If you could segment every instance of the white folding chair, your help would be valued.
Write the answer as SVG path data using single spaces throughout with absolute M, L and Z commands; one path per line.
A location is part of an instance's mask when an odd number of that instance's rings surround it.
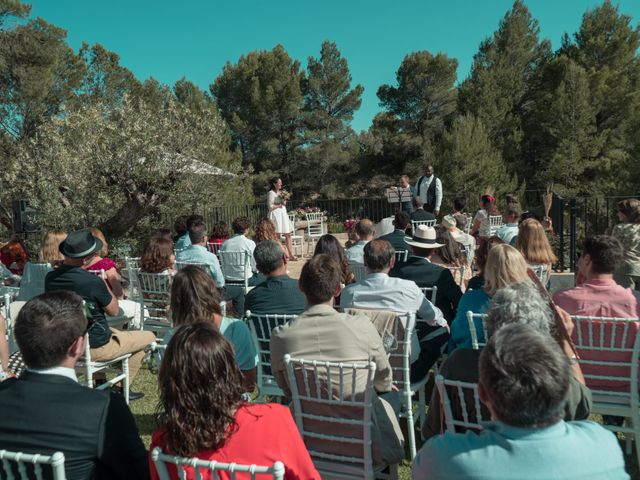
M 591 390 L 593 401 L 591 412 L 598 414 L 625 417 L 625 426 L 603 425 L 606 429 L 624 433 L 627 439 L 627 453 L 630 453 L 630 441 L 632 436 L 635 440 L 636 456 L 640 461 L 640 420 L 638 384 L 638 371 L 640 355 L 640 318 L 626 318 L 571 316 L 575 324 L 573 337 L 587 387 Z
M 323 478 L 362 479 L 387 478 L 397 478 L 397 465 L 390 466 L 390 474 L 386 475 L 373 469 L 371 432 L 372 428 L 373 386 L 376 368 L 375 363 L 365 361 L 349 363 L 326 362 L 292 358 L 287 354 L 284 358 L 292 398 L 294 418 L 316 468 Z
M 472 350 L 473 349 L 477 350 L 485 346 L 488 338 L 486 323 L 487 314 L 475 313 L 471 311 L 467 311 L 466 315 L 470 333 Z M 481 325 L 483 337 L 478 334 Z
M 437 219 L 432 219 L 434 220 L 412 220 L 411 222 L 412 232 L 412 236 L 415 232 L 415 229 L 420 225 L 424 225 L 428 227 L 435 227 Z
M 171 278 L 170 274 L 166 273 L 151 273 L 136 271 L 140 293 L 140 304 L 141 318 L 140 329 L 152 331 L 158 336 L 162 336 L 166 331 L 172 327 L 172 323 L 169 313 Z
M 109 360 L 99 361 L 93 361 L 91 357 L 91 349 L 89 343 L 89 336 L 87 332 L 85 335 L 85 349 L 84 356 L 80 358 L 76 364 L 76 370 L 78 374 L 84 376 L 85 380 L 85 385 L 90 388 L 93 388 L 93 375 L 98 372 L 114 366 L 121 363 L 121 373 L 95 388 L 101 390 L 109 388 L 122 381 L 122 388 L 126 403 L 129 404 L 129 388 L 130 384 L 129 373 L 129 360 L 131 353 L 125 354 Z
M 288 213 L 289 220 L 293 230 L 291 234 L 292 247 L 295 255 L 299 255 L 302 257 L 304 254 L 304 236 L 296 234 L 296 228 L 295 230 L 296 220 L 296 213 L 292 211 Z
M 436 301 L 438 287 L 434 285 L 435 286 L 429 287 L 419 287 L 422 292 L 427 299 L 433 304 L 435 305 Z
M 502 216 L 498 215 L 496 216 L 489 216 L 489 221 L 490 231 L 489 235 L 490 237 L 495 235 L 498 229 L 502 226 L 503 222 L 503 220 Z
M 218 255 L 219 252 L 222 246 L 222 244 L 221 243 L 213 242 L 207 242 L 207 250 L 214 254 Z
M 483 405 L 480 400 L 478 389 L 478 384 L 474 383 L 458 381 L 446 379 L 441 375 L 437 374 L 435 378 L 435 383 L 439 394 L 441 406 L 444 413 L 444 418 L 446 430 L 454 434 L 457 431 L 456 426 L 465 429 L 463 430 L 472 429 L 478 431 L 484 429 L 479 422 L 491 420 L 482 410 Z M 453 395 L 449 394 L 452 390 Z M 456 404 L 452 407 L 452 403 Z
M 140 295 L 137 277 L 134 270 L 139 270 L 141 258 L 139 257 L 131 257 L 125 256 L 125 266 L 127 273 L 129 284 L 129 297 L 134 301 L 139 302 L 139 295 Z
M 271 466 L 246 465 L 233 463 L 224 463 L 213 460 L 204 460 L 197 458 L 188 458 L 164 454 L 160 448 L 156 447 L 151 453 L 151 457 L 158 474 L 159 480 L 170 480 L 174 477 L 169 472 L 167 465 L 170 464 L 176 468 L 179 480 L 186 480 L 187 476 L 187 470 L 194 470 L 196 479 L 208 478 L 203 475 L 210 474 L 210 478 L 215 479 L 223 478 L 219 472 L 228 472 L 232 480 L 238 478 L 238 474 L 247 474 L 251 480 L 261 479 L 268 478 L 275 480 L 284 480 L 285 468 L 283 462 L 277 461 Z M 192 478 L 189 474 L 188 478 Z M 240 478 L 248 478 L 243 476 Z
M 262 402 L 267 394 L 270 397 L 281 397 L 285 394 L 277 384 L 271 370 L 271 363 L 270 340 L 273 329 L 286 323 L 298 315 L 271 314 L 263 315 L 252 314 L 250 311 L 245 311 L 245 320 L 248 324 L 257 350 L 259 355 L 259 361 L 257 371 L 257 384 L 259 392 L 256 401 Z
M 305 213 L 305 217 L 307 224 L 306 232 L 304 240 L 307 242 L 307 253 L 312 254 L 315 247 L 315 243 L 324 235 L 324 217 L 322 213 L 319 212 L 315 213 Z
M 52 478 L 52 480 L 66 480 L 66 476 L 64 467 L 65 461 L 65 457 L 63 453 L 58 451 L 50 455 L 34 454 L 30 454 L 19 452 L 14 452 L 2 449 L 0 452 L 0 458 L 5 476 L 9 480 L 29 480 L 33 479 L 40 480 L 44 478 Z M 52 473 L 51 477 L 46 474 L 49 469 L 45 468 L 43 472 L 43 466 L 49 466 Z
M 542 285 L 547 285 L 549 278 L 549 272 L 546 267 L 546 265 L 538 264 L 531 264 L 527 266 L 533 271 L 540 281 Z
M 467 220 L 465 224 L 464 231 L 464 233 L 469 234 L 473 221 L 473 217 L 467 215 Z
M 251 290 L 248 284 L 249 280 L 253 274 L 251 267 L 251 254 L 247 251 L 226 251 L 220 250 L 218 254 L 222 273 L 225 279 L 225 286 L 235 286 L 242 287 L 245 295 Z
M 365 266 L 361 263 L 355 262 L 349 262 L 351 268 L 354 274 L 355 280 L 357 282 L 358 282 L 365 279 L 367 275 L 367 271 Z
M 406 262 L 409 254 L 408 250 L 396 250 L 395 253 L 395 260 L 396 264 L 399 263 Z

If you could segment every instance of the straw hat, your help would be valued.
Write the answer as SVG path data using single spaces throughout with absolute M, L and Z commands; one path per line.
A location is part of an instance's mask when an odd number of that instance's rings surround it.
M 404 240 L 409 245 L 420 248 L 431 249 L 439 248 L 445 245 L 436 242 L 436 233 L 435 228 L 424 225 L 418 225 L 415 229 L 413 236 L 406 236 Z

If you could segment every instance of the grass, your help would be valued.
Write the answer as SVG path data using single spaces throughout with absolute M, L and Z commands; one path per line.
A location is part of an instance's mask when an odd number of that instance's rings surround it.
M 145 397 L 130 404 L 137 426 L 143 442 L 147 448 L 149 448 L 151 437 L 157 426 L 155 413 L 158 402 L 157 374 L 151 372 L 145 364 L 139 372 L 132 386 L 133 390 L 145 393 Z M 632 449 L 632 455 L 625 455 L 626 469 L 632 479 L 636 479 L 640 480 L 640 471 L 635 453 L 635 449 Z M 405 459 L 399 467 L 398 472 L 400 480 L 411 480 L 411 475 L 410 462 Z M 592 415 L 590 419 L 602 424 L 602 418 L 597 415 Z M 419 434 L 415 436 L 419 449 L 422 443 Z M 621 437 L 620 441 L 623 452 L 625 447 L 624 442 Z M 404 422 L 400 425 L 404 428 Z

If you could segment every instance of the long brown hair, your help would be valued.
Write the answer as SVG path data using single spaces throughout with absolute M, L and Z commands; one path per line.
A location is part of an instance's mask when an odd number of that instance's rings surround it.
M 140 264 L 142 272 L 153 273 L 160 273 L 172 267 L 173 243 L 171 240 L 164 237 L 151 237 L 147 242 L 142 254 Z
M 99 257 L 103 258 L 107 257 L 108 253 L 108 243 L 102 231 L 99 229 L 93 227 L 89 228 L 92 235 L 102 241 L 102 248 L 96 253 Z
M 255 227 L 255 232 L 254 239 L 256 243 L 266 240 L 274 240 L 278 242 L 281 241 L 275 230 L 275 224 L 268 218 L 263 218 L 258 221 Z
M 177 272 L 172 282 L 171 291 L 170 309 L 174 326 L 203 322 L 212 322 L 214 314 L 221 315 L 220 301 L 221 297 L 210 274 L 196 266 L 188 265 Z
M 523 255 L 529 264 L 552 264 L 556 262 L 557 258 L 553 251 L 545 232 L 544 228 L 540 222 L 534 218 L 530 218 L 525 220 L 520 224 L 515 246 Z
M 489 252 L 494 246 L 499 245 L 505 243 L 499 237 L 493 236 L 481 242 L 475 252 L 474 256 L 476 267 L 479 273 L 482 274 L 485 268 L 486 263 Z
M 235 433 L 238 428 L 235 418 L 236 409 L 242 405 L 243 383 L 241 373 L 237 364 L 232 346 L 212 323 L 195 323 L 181 326 L 177 329 L 167 347 L 159 372 L 159 387 L 160 397 L 157 409 L 159 422 L 166 430 L 166 440 L 169 451 L 181 456 L 193 457 L 201 450 L 217 450 L 223 446 L 227 438 Z
M 467 259 L 460 249 L 459 245 L 453 238 L 448 230 L 439 229 L 436 236 L 436 242 L 444 245 L 437 250 L 437 253 L 445 264 L 458 266 L 466 265 Z
M 341 268 L 342 276 L 342 284 L 349 284 L 354 278 L 353 272 L 346 256 L 344 248 L 336 238 L 330 234 L 326 234 L 319 238 L 314 251 L 314 256 L 321 254 L 327 254 L 334 258 L 337 261 Z
M 64 255 L 59 250 L 59 245 L 67 238 L 67 234 L 64 230 L 48 230 L 44 236 L 42 241 L 42 245 L 38 256 L 40 261 L 47 263 L 51 265 L 58 264 L 64 260 Z

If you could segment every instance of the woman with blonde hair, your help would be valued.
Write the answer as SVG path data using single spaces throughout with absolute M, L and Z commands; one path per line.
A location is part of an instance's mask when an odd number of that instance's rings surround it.
M 626 199 L 618 202 L 618 217 L 621 223 L 614 226 L 610 234 L 619 240 L 624 247 L 625 255 L 623 262 L 614 274 L 615 281 L 620 285 L 626 288 L 636 288 L 640 282 L 640 200 L 634 199 Z
M 20 284 L 20 289 L 16 300 L 25 302 L 40 294 L 44 293 L 44 283 L 46 274 L 61 265 L 64 258 L 59 249 L 60 244 L 66 239 L 67 233 L 62 230 L 55 229 L 46 232 L 43 238 L 41 248 L 38 253 L 38 258 L 39 262 L 29 262 L 25 265 L 22 278 Z
M 537 267 L 541 267 L 542 272 L 539 276 L 542 284 L 546 285 L 550 275 L 552 265 L 557 262 L 557 258 L 550 244 L 543 226 L 539 221 L 533 218 L 529 218 L 520 223 L 515 246 L 522 254 L 529 265 L 535 271 Z
M 479 314 L 484 313 L 488 308 L 492 297 L 498 290 L 508 285 L 521 282 L 530 282 L 527 264 L 521 253 L 515 248 L 505 244 L 500 244 L 494 246 L 489 252 L 484 270 L 484 289 L 469 290 L 461 297 L 458 307 L 456 316 L 451 325 L 451 334 L 449 342 L 449 353 L 458 348 L 471 348 L 471 337 L 467 317 L 467 311 Z M 479 342 L 485 342 L 481 319 L 474 319 Z

